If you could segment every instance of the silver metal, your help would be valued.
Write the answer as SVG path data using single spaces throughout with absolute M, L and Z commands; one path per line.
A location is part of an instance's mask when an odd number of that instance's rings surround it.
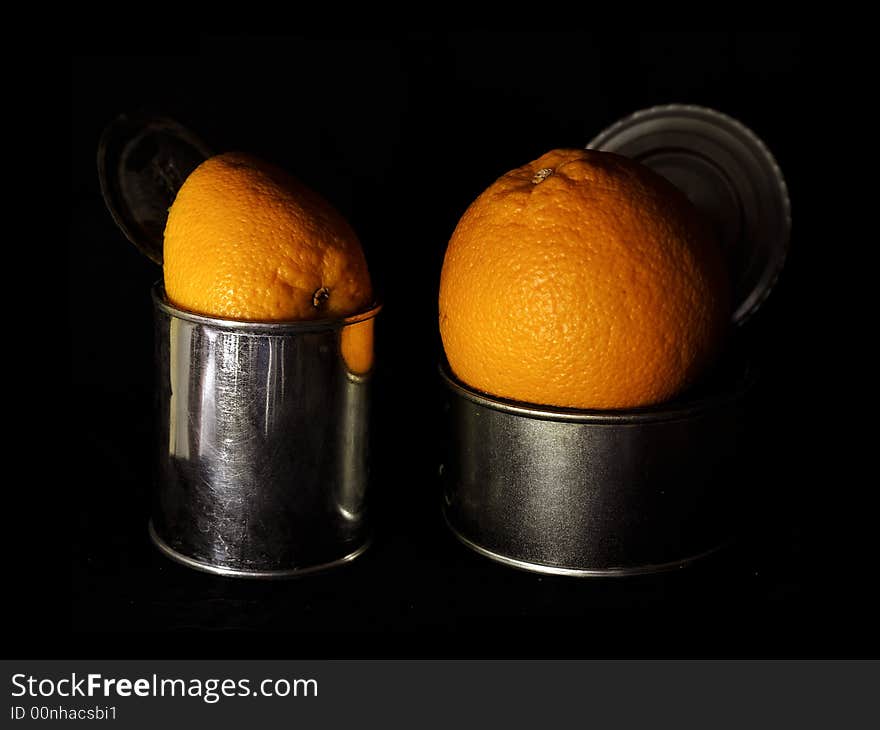
M 466 546 L 472 550 L 496 562 L 525 571 L 550 575 L 557 575 L 573 577 L 620 577 L 642 575 L 669 571 L 684 568 L 692 563 L 714 554 L 725 547 L 728 543 L 723 544 L 709 550 L 702 554 L 664 564 L 649 564 L 631 568 L 607 569 L 600 570 L 588 569 L 579 569 L 547 565 L 520 560 L 497 553 L 482 547 L 462 535 L 446 520 L 446 524 L 455 537 Z
M 682 190 L 714 226 L 719 240 L 724 247 L 732 276 L 734 304 L 733 322 L 740 325 L 757 311 L 775 285 L 787 257 L 791 225 L 791 208 L 786 183 L 777 162 L 763 141 L 741 122 L 713 109 L 694 105 L 672 104 L 640 110 L 620 120 L 601 132 L 588 143 L 588 148 L 613 152 L 635 159 L 661 174 Z
M 151 519 L 148 526 L 149 536 L 154 545 L 167 557 L 174 561 L 194 569 L 207 573 L 229 577 L 268 579 L 282 579 L 298 577 L 324 571 L 341 566 L 357 558 L 367 550 L 370 544 L 369 540 L 353 552 L 335 561 L 325 564 L 298 569 L 273 571 L 239 570 L 220 567 L 204 563 L 181 554 L 174 550 L 157 535 Z
M 716 551 L 734 538 L 738 511 L 738 450 L 746 420 L 745 400 L 756 374 L 744 366 L 722 377 L 703 395 L 683 402 L 626 411 L 595 411 L 551 408 L 499 399 L 476 391 L 459 382 L 444 363 L 440 370 L 446 389 L 447 442 L 441 471 L 444 515 L 451 529 L 465 545 L 496 561 L 529 571 L 585 577 L 640 574 L 675 569 Z
M 158 283 L 153 289 L 158 433 L 152 527 L 155 542 L 165 554 L 191 567 L 227 575 L 255 577 L 292 576 L 345 563 L 364 551 L 369 538 L 368 515 L 370 369 L 354 373 L 347 362 L 372 362 L 373 322 L 381 306 L 341 320 L 274 323 L 245 322 L 202 316 L 171 306 Z M 362 354 L 358 359 L 349 355 L 352 345 Z

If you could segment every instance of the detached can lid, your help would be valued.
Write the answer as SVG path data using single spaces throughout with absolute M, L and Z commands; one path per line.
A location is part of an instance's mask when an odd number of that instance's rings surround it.
M 192 132 L 177 122 L 164 116 L 123 114 L 108 124 L 99 141 L 97 159 L 99 179 L 104 200 L 115 222 L 131 242 L 145 255 L 157 264 L 162 265 L 164 232 L 168 211 L 184 181 L 193 170 L 212 154 L 208 147 Z
M 663 175 L 681 190 L 710 220 L 726 253 L 732 277 L 734 304 L 733 322 L 739 326 L 759 308 L 774 286 L 787 256 L 791 224 L 790 203 L 783 175 L 766 145 L 749 129 L 733 118 L 712 109 L 689 105 L 665 105 L 638 111 L 608 127 L 587 144 L 587 148 L 617 153 L 635 159 Z

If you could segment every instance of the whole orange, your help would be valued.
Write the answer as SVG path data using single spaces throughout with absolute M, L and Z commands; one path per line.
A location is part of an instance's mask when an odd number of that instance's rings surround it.
M 652 405 L 672 398 L 703 374 L 724 341 L 730 314 L 728 278 L 719 246 L 695 208 L 677 188 L 644 165 L 616 154 L 580 149 L 557 149 L 502 176 L 480 195 L 464 213 L 449 242 L 442 269 L 439 300 L 439 333 L 453 374 L 472 388 L 505 398 L 545 405 L 586 409 L 616 409 Z
M 164 281 L 167 298 L 176 306 L 204 314 L 233 319 L 268 321 L 342 317 L 363 309 L 372 303 L 372 289 L 366 261 L 359 239 L 347 221 L 323 198 L 277 166 L 245 153 L 225 153 L 207 159 L 187 176 L 170 209 L 164 233 Z

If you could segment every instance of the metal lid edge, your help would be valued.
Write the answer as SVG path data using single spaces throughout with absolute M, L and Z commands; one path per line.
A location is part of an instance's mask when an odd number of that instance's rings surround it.
M 749 301 L 749 296 L 732 314 L 731 318 L 735 326 L 741 326 L 754 315 L 767 299 L 777 283 L 789 254 L 791 242 L 791 230 L 792 226 L 791 203 L 787 184 L 775 157 L 760 137 L 743 123 L 731 116 L 711 108 L 693 104 L 672 103 L 663 105 L 657 105 L 636 111 L 618 120 L 600 132 L 586 145 L 586 149 L 597 149 L 599 145 L 619 131 L 623 127 L 646 117 L 660 113 L 681 112 L 697 114 L 722 120 L 742 134 L 764 154 L 778 184 L 783 207 L 784 219 L 784 229 L 783 254 L 772 271 L 767 285 L 758 297 L 744 310 L 743 306 Z

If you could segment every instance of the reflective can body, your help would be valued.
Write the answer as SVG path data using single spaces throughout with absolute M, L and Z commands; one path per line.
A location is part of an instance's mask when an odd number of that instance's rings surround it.
M 738 501 L 737 458 L 745 419 L 744 399 L 754 375 L 744 372 L 730 387 L 696 401 L 621 412 L 584 411 L 548 408 L 497 399 L 464 386 L 445 365 L 440 371 L 446 387 L 447 441 L 442 470 L 445 518 L 453 532 L 470 548 L 501 563 L 537 572 L 584 576 L 621 575 L 655 572 L 681 566 L 726 544 L 735 534 Z
M 282 323 L 249 323 L 201 316 L 172 307 L 158 284 L 154 291 L 157 416 L 157 455 L 151 526 L 152 539 L 165 554 L 192 567 L 218 573 L 250 577 L 282 577 L 321 569 L 348 561 L 365 550 L 369 538 L 366 503 L 369 469 L 369 413 L 374 319 L 380 307 L 344 320 Z

